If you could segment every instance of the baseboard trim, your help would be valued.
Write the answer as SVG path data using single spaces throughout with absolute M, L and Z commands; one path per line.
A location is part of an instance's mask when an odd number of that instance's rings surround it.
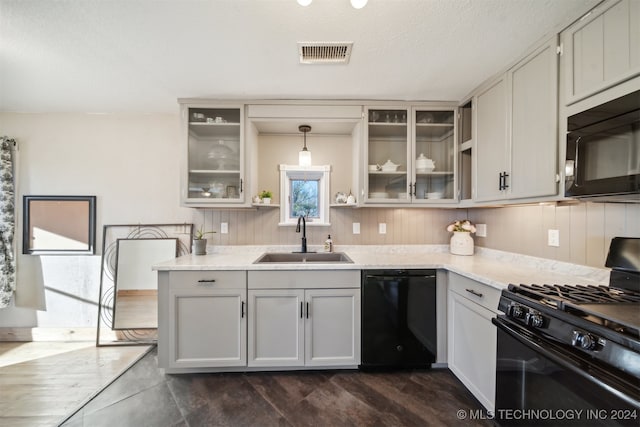
M 96 327 L 68 328 L 58 328 L 4 327 L 0 329 L 0 341 L 26 342 L 35 341 L 95 341 L 96 337 Z

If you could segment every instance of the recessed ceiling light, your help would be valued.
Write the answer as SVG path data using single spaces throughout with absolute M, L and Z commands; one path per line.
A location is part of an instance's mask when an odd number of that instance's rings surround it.
M 312 0 L 297 0 L 297 3 L 300 5 L 305 7 L 311 4 L 312 2 Z

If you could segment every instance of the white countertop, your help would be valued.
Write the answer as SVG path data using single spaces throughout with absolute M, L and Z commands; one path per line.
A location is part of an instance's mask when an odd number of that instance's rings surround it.
M 364 245 L 360 246 L 336 246 L 335 251 L 346 253 L 354 263 L 284 263 L 252 264 L 263 252 L 290 252 L 300 249 L 296 246 L 221 246 L 208 248 L 208 254 L 200 256 L 190 254 L 165 262 L 154 265 L 153 269 L 160 271 L 203 270 L 342 270 L 434 268 L 445 269 L 499 289 L 506 287 L 509 283 L 540 284 L 583 284 L 608 285 L 609 270 L 595 268 L 477 247 L 475 255 L 471 256 L 451 255 L 448 251 L 448 245 Z M 310 251 L 321 251 L 322 247 L 309 247 Z

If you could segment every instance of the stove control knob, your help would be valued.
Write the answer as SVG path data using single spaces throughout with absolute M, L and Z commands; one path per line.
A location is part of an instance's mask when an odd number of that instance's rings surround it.
M 513 303 L 509 307 L 509 312 L 510 316 L 514 318 L 523 319 L 525 316 L 525 309 L 522 305 Z
M 591 351 L 596 349 L 598 342 L 597 338 L 592 335 L 585 332 L 575 331 L 573 333 L 572 344 L 573 346 L 582 348 L 584 350 Z
M 526 314 L 526 316 L 525 321 L 527 325 L 532 327 L 539 328 L 543 327 L 544 323 L 544 319 L 541 313 L 536 311 L 531 311 Z

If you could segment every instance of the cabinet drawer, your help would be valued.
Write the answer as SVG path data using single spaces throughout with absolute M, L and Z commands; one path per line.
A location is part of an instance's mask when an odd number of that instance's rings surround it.
M 497 312 L 497 309 L 501 293 L 500 290 L 460 275 L 453 273 L 449 273 L 449 279 L 448 284 L 450 290 L 475 302 L 493 312 Z
M 226 271 L 205 270 L 201 271 L 171 271 L 169 277 L 171 289 L 188 289 L 201 287 L 216 289 L 242 289 L 246 287 L 246 271 Z
M 278 270 L 276 271 L 249 271 L 247 281 L 249 289 L 304 289 L 330 288 L 334 289 L 339 288 L 360 288 L 360 270 L 342 270 L 338 271 L 318 270 Z

